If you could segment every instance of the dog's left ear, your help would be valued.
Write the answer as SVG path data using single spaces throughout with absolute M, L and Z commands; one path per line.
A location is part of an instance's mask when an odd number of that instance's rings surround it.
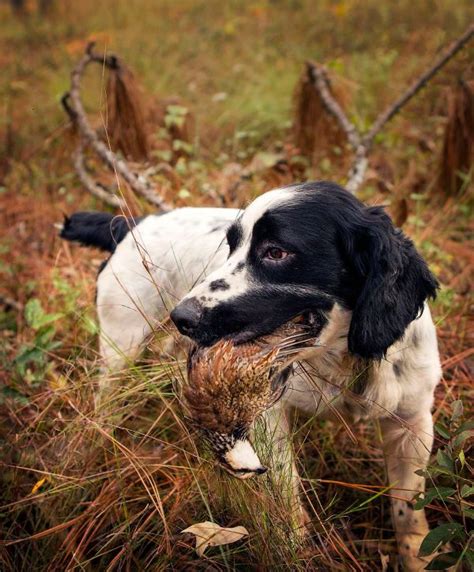
M 356 275 L 360 288 L 353 311 L 348 338 L 348 346 L 351 353 L 366 358 L 381 359 L 391 345 L 402 337 L 407 327 L 423 310 L 425 299 L 435 297 L 438 283 L 425 262 L 415 248 L 411 240 L 404 235 L 401 230 L 394 227 L 390 218 L 381 207 L 365 207 L 360 220 L 354 221 L 353 232 L 346 242 L 348 261 Z

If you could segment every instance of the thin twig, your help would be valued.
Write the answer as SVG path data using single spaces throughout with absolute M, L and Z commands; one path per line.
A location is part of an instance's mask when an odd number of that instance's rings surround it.
M 402 96 L 377 117 L 369 131 L 364 135 L 363 140 L 365 146 L 370 148 L 375 136 L 390 119 L 399 112 L 401 108 L 429 82 L 429 80 L 441 70 L 447 62 L 455 56 L 474 36 L 474 24 L 471 24 L 464 33 L 454 42 L 451 45 L 438 60 L 417 79 L 405 92 Z
M 354 157 L 347 178 L 346 189 L 355 194 L 363 182 L 368 164 L 368 157 L 375 137 L 385 125 L 389 121 L 428 83 L 430 79 L 444 67 L 474 36 L 474 24 L 471 24 L 463 34 L 444 52 L 442 56 L 413 83 L 400 97 L 376 118 L 371 127 L 365 134 L 361 134 L 357 128 L 349 119 L 331 92 L 327 74 L 322 66 L 312 62 L 307 62 L 307 72 L 310 80 L 317 91 L 325 108 L 335 119 L 345 133 L 354 153 Z
M 83 106 L 80 94 L 81 80 L 87 66 L 94 61 L 115 70 L 120 63 L 115 56 L 101 57 L 93 52 L 94 43 L 90 43 L 87 47 L 83 56 L 73 69 L 71 75 L 71 91 L 63 97 L 63 105 L 79 131 L 81 137 L 93 150 L 112 172 L 123 178 L 132 190 L 163 211 L 168 212 L 171 208 L 155 191 L 154 187 L 143 175 L 132 172 L 126 162 L 118 157 L 98 136 L 90 124 Z
M 350 121 L 337 101 L 332 95 L 327 74 L 323 67 L 313 62 L 306 62 L 308 76 L 319 93 L 322 102 L 327 111 L 336 119 L 342 129 L 345 133 L 350 144 L 355 149 L 360 145 L 361 139 L 358 131 L 354 124 Z
M 87 171 L 84 160 L 84 142 L 80 140 L 73 158 L 76 172 L 81 182 L 88 191 L 94 196 L 111 206 L 123 209 L 126 205 L 125 201 L 119 197 L 107 190 L 94 180 Z

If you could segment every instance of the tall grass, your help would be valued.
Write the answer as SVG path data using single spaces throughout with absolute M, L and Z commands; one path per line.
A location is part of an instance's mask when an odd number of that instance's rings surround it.
M 0 568 L 10 571 L 207 569 L 379 570 L 387 558 L 397 561 L 377 425 L 341 427 L 295 414 L 291 431 L 303 485 L 302 497 L 311 523 L 305 541 L 292 533 L 292 517 L 283 488 L 269 475 L 242 482 L 221 472 L 201 449 L 183 421 L 174 386 L 184 365 L 178 359 L 153 353 L 111 380 L 113 387 L 101 409 L 94 407 L 94 393 L 99 377 L 93 282 L 103 255 L 58 242 L 52 226 L 66 211 L 104 207 L 82 192 L 72 172 L 65 119 L 57 102 L 68 86 L 68 74 L 88 38 L 97 38 L 99 48 L 118 52 L 133 69 L 152 99 L 179 95 L 197 119 L 195 154 L 176 168 L 179 185 L 172 187 L 158 179 L 175 203 L 241 205 L 271 186 L 293 181 L 294 170 L 250 169 L 254 155 L 262 150 L 300 159 L 288 136 L 293 90 L 305 59 L 323 61 L 345 80 L 352 94 L 352 114 L 360 125 L 366 124 L 432 58 L 435 48 L 461 31 L 474 14 L 470 1 L 380 3 L 376 1 L 208 2 L 172 1 L 58 2 L 55 12 L 45 19 L 33 14 L 23 20 L 13 19 L 5 2 L 0 7 L 0 97 L 0 130 L 8 168 L 0 171 L 1 230 L 0 257 L 2 309 L 0 313 L 1 447 Z M 409 202 L 407 227 L 444 285 L 435 309 L 446 376 L 436 393 L 435 419 L 444 419 L 454 399 L 472 394 L 471 380 L 466 360 L 473 329 L 467 311 L 469 249 L 461 242 L 468 223 L 468 190 L 456 201 L 436 209 L 424 193 L 434 177 L 437 147 L 444 121 L 443 87 L 456 79 L 470 55 L 466 52 L 380 136 L 363 196 L 372 202 L 389 203 L 402 196 Z M 245 525 L 251 535 L 240 543 L 209 550 L 201 561 L 194 552 L 193 538 L 179 532 L 191 524 L 209 519 L 224 526 Z M 311 167 L 302 162 L 300 176 L 339 179 L 344 171 L 333 158 Z M 85 85 L 88 109 L 96 109 L 103 100 L 103 78 L 90 76 Z M 28 319 L 25 309 L 31 299 L 39 300 L 44 314 L 56 317 L 43 326 Z M 445 508 L 435 502 L 428 508 L 431 521 L 436 523 Z M 236 187 L 233 173 L 249 170 Z M 262 458 L 270 452 L 259 442 Z

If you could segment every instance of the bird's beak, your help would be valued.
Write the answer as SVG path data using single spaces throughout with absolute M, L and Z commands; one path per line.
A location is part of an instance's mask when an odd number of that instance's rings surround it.
M 246 479 L 258 475 L 264 474 L 268 469 L 262 465 L 249 440 L 247 439 L 238 439 L 231 449 L 224 454 L 223 459 L 223 467 L 234 476 L 241 479 Z

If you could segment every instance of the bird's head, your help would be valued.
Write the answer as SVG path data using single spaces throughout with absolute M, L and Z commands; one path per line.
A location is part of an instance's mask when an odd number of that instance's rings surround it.
M 264 474 L 268 469 L 261 462 L 245 432 L 241 429 L 228 433 L 222 433 L 218 431 L 213 431 L 201 429 L 206 441 L 212 450 L 220 464 L 227 472 L 240 479 L 246 479 L 255 476 Z

